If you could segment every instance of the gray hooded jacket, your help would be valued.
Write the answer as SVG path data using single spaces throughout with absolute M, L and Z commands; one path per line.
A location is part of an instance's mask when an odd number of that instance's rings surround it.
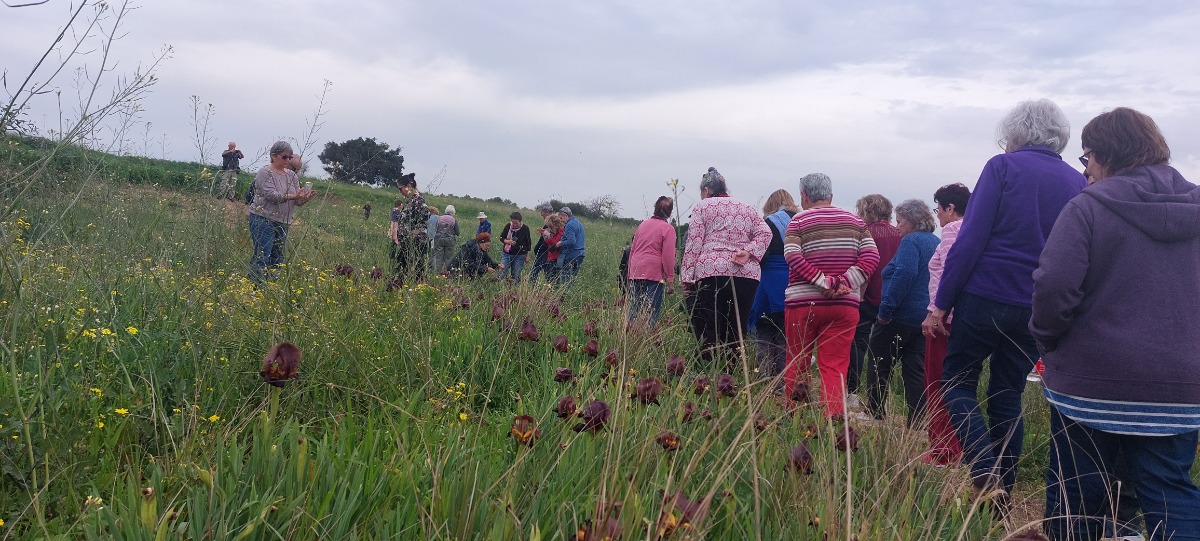
M 1029 327 L 1044 353 L 1046 386 L 1056 392 L 1096 399 L 1189 404 L 1200 404 L 1200 255 L 1200 190 L 1167 164 L 1131 168 L 1090 186 L 1070 201 L 1059 216 L 1042 251 L 1034 279 L 1033 311 Z

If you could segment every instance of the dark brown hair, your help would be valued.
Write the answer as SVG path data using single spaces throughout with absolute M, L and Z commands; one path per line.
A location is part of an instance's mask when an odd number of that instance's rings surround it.
M 954 183 L 942 187 L 935 191 L 934 198 L 935 203 L 941 208 L 945 209 L 948 205 L 953 204 L 955 214 L 962 216 L 965 212 L 971 193 L 968 187 L 961 183 Z
M 1168 163 L 1170 159 L 1170 150 L 1160 130 L 1152 118 L 1135 110 L 1123 106 L 1096 116 L 1084 126 L 1081 139 L 1084 149 L 1092 151 L 1094 158 L 1114 173 L 1133 167 Z
M 656 201 L 654 207 L 654 212 L 653 217 L 667 220 L 673 211 L 673 203 L 672 199 L 666 196 L 660 196 Z

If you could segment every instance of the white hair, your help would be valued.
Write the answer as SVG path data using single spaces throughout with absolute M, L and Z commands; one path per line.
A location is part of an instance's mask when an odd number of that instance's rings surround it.
M 1070 125 L 1065 114 L 1058 105 L 1048 99 L 1022 101 L 1008 113 L 1000 122 L 997 127 L 998 142 L 1007 150 L 1015 150 L 1030 145 L 1046 146 L 1052 148 L 1056 153 L 1060 153 L 1066 148 L 1070 135 Z

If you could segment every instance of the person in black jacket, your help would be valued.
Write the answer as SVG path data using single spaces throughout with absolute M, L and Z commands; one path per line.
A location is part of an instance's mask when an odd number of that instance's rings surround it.
M 531 247 L 530 229 L 522 223 L 523 218 L 520 212 L 513 212 L 510 216 L 510 222 L 504 226 L 500 235 L 503 245 L 501 259 L 501 267 L 500 278 L 508 277 L 517 282 L 521 279 L 521 273 L 528 253 Z
M 533 249 L 534 259 L 535 257 L 529 280 L 534 283 L 540 273 L 544 273 L 548 278 L 551 274 L 551 266 L 547 264 L 548 246 L 546 241 L 550 234 L 549 230 L 544 226 L 537 229 L 537 241 Z M 553 208 L 548 204 L 543 203 L 537 207 L 544 223 L 550 215 L 554 213 Z
M 498 268 L 503 269 L 504 265 L 497 265 L 488 253 L 491 243 L 491 236 L 487 233 L 478 233 L 475 238 L 468 241 L 461 245 L 457 253 L 449 262 L 448 269 L 450 274 L 472 278 L 478 277 L 494 271 Z

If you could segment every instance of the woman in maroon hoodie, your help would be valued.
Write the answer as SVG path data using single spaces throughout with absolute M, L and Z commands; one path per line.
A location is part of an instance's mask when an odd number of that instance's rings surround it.
M 1045 357 L 1044 392 L 1051 405 L 1051 450 L 1047 475 L 1045 531 L 1053 539 L 1097 539 L 1118 495 L 1110 489 L 1109 479 L 1121 454 L 1126 462 L 1125 489 L 1136 492 L 1151 539 L 1200 540 L 1200 493 L 1188 474 L 1197 455 L 1200 404 L 1200 320 L 1192 314 L 1200 299 L 1200 190 L 1169 165 L 1170 151 L 1153 119 L 1129 108 L 1118 108 L 1092 119 L 1082 130 L 1082 162 L 1092 184 L 1068 203 L 1054 224 L 1034 273 L 1033 309 L 1029 327 Z

